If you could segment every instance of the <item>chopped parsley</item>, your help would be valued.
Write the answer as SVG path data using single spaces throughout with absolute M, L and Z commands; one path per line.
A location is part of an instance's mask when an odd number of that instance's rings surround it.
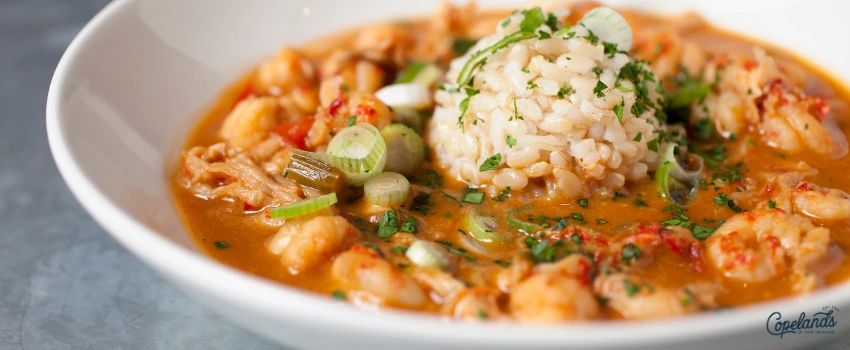
M 597 226 L 598 225 L 603 225 L 608 223 L 608 221 L 604 219 L 596 219 Z
M 225 241 L 218 241 L 214 242 L 215 247 L 219 249 L 226 249 L 230 247 L 230 244 Z
M 510 116 L 508 121 L 519 120 L 524 120 L 524 118 L 518 114 L 518 111 L 516 99 L 513 100 L 514 110 L 514 114 L 511 118 Z
M 776 203 L 773 199 L 769 199 L 767 202 L 770 209 L 772 209 L 776 208 Z
M 588 199 L 584 198 L 580 198 L 582 199 L 579 199 L 575 202 L 581 207 L 587 209 L 589 205 L 589 203 Z
M 455 57 L 461 56 L 468 52 L 470 48 L 474 46 L 477 42 L 477 40 L 470 39 L 466 38 L 455 38 L 452 46 L 452 50 Z
M 724 193 L 722 193 L 714 197 L 714 204 L 720 206 L 728 206 L 732 210 L 736 212 L 743 212 L 743 209 L 740 207 L 731 199 Z
M 347 126 L 351 126 L 355 125 L 357 117 L 353 115 L 354 116 L 349 116 L 346 120 L 346 124 Z
M 380 238 L 388 238 L 394 234 L 399 231 L 399 225 L 397 213 L 395 210 L 389 210 L 384 213 L 379 222 L 377 228 L 377 236 Z
M 508 196 L 511 189 L 510 190 L 510 186 L 507 186 L 507 187 L 503 189 L 499 195 L 491 198 L 492 200 L 497 201 L 503 201 L 506 195 L 507 196 Z
M 559 99 L 563 99 L 567 96 L 568 96 L 574 92 L 572 87 L 568 86 L 566 82 L 565 82 L 558 92 L 557 95 Z
M 418 212 L 423 215 L 427 215 L 428 211 L 431 205 L 430 200 L 430 194 L 425 192 L 419 192 L 413 199 L 412 206 L 411 204 L 411 209 Z
M 633 201 L 633 205 L 639 207 L 648 207 L 648 205 L 645 201 L 640 198 L 638 198 Z
M 640 142 L 642 138 L 642 132 L 638 132 L 638 133 L 633 140 L 635 142 Z
M 630 264 L 632 260 L 636 260 L 642 257 L 642 253 L 639 247 L 632 243 L 628 243 L 623 246 L 620 257 L 621 261 L 626 265 Z
M 346 300 L 346 297 L 344 293 L 340 290 L 335 290 L 331 293 L 331 297 L 334 299 L 341 300 Z
M 357 216 L 350 213 L 348 213 L 348 215 L 355 226 L 357 228 L 361 231 L 366 231 L 367 229 L 366 221 L 362 218 Z
M 619 122 L 622 123 L 623 119 L 623 112 L 625 104 L 625 100 L 622 100 L 620 104 L 613 106 L 613 110 Z
M 469 191 L 464 194 L 462 198 L 462 202 L 468 203 L 479 204 L 483 202 L 484 197 L 484 193 L 483 192 L 479 192 L 472 190 L 474 191 Z
M 602 74 L 602 70 L 601 67 L 597 66 L 595 66 L 591 71 L 595 73 L 597 76 L 598 77 Z
M 499 260 L 495 260 L 494 263 L 502 267 L 506 267 L 504 268 L 510 267 L 512 263 L 511 261 Z
M 506 138 L 506 143 L 509 147 L 510 148 L 514 147 L 516 144 L 516 139 L 509 135 L 507 135 Z
M 496 170 L 500 164 L 501 163 L 502 157 L 500 153 L 498 153 L 494 155 L 485 160 L 479 167 L 479 171 L 485 171 Z
M 400 231 L 410 233 L 416 233 L 417 231 L 417 221 L 416 219 L 412 217 L 408 217 L 405 221 L 400 228 Z
M 530 71 L 526 68 L 528 67 L 524 67 L 520 70 L 525 73 L 530 73 Z
M 531 80 L 530 79 L 527 83 L 527 84 L 526 90 L 530 90 L 539 87 L 538 85 Z
M 640 291 L 640 287 L 636 285 L 634 285 L 631 281 L 631 280 L 626 279 L 628 280 L 624 280 L 624 284 L 625 290 L 628 296 L 631 297 L 639 293 Z
M 597 97 L 604 97 L 605 95 L 603 91 L 604 90 L 609 87 L 607 85 L 600 80 L 598 80 L 597 83 L 593 89 L 593 93 L 595 93 Z
M 473 262 L 477 260 L 475 257 L 469 255 L 467 251 L 463 248 L 454 248 L 452 242 L 442 241 L 435 241 L 442 245 L 448 251 L 453 254 L 458 255 L 470 262 Z
M 570 214 L 570 218 L 571 218 L 577 222 L 582 223 L 586 222 L 582 214 L 580 213 L 575 212 Z
M 698 119 L 694 126 L 694 135 L 702 139 L 708 139 L 712 135 L 713 131 L 713 127 L 709 118 L 702 118 Z

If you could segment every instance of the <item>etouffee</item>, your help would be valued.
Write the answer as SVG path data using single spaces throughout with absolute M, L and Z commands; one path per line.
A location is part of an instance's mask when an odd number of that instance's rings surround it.
M 217 260 L 250 273 L 359 305 L 404 308 L 470 321 L 550 323 L 676 317 L 811 292 L 850 278 L 850 215 L 847 93 L 823 72 L 787 52 L 714 28 L 694 14 L 667 18 L 625 9 L 613 10 L 589 2 L 563 7 L 491 11 L 468 5 L 443 4 L 430 18 L 381 23 L 314 40 L 301 48 L 285 47 L 228 89 L 190 135 L 171 181 L 176 206 L 201 248 Z

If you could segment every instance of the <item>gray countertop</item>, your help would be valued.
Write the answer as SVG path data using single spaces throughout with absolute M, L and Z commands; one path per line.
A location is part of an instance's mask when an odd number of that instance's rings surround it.
M 92 16 L 109 1 L 105 0 L 0 0 L 0 349 L 281 349 L 272 343 L 237 327 L 187 298 L 111 239 L 81 208 L 60 178 L 48 149 L 44 126 L 44 105 L 50 79 L 60 56 L 73 37 Z M 821 350 L 850 349 L 850 336 L 844 334 L 840 339 L 821 346 Z

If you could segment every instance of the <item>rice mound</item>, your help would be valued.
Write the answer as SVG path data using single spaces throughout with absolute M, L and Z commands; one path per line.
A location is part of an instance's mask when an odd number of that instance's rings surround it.
M 592 44 L 584 27 L 574 26 L 576 34 L 571 38 L 534 38 L 516 42 L 490 55 L 483 66 L 474 73 L 473 88 L 481 91 L 469 98 L 467 110 L 459 124 L 460 106 L 467 94 L 455 83 L 464 65 L 474 53 L 519 30 L 522 14 L 513 14 L 506 26 L 497 26 L 496 33 L 482 39 L 463 56 L 452 61 L 445 78 L 447 82 L 434 94 L 437 106 L 429 126 L 428 141 L 439 164 L 452 176 L 475 185 L 489 185 L 493 193 L 509 186 L 512 190 L 526 188 L 530 179 L 541 178 L 549 195 L 586 196 L 596 193 L 610 196 L 628 181 L 637 181 L 646 177 L 657 161 L 657 153 L 649 150 L 647 144 L 662 126 L 655 116 L 655 109 L 650 107 L 637 116 L 631 111 L 637 97 L 633 81 L 618 78 L 621 69 L 634 60 L 626 53 L 606 54 L 602 42 Z M 479 165 L 499 153 L 502 160 L 497 170 L 479 171 Z M 646 82 L 651 101 L 657 101 L 656 82 Z M 607 86 L 600 94 L 593 92 L 599 80 Z M 622 123 L 618 119 L 614 107 L 622 103 Z M 552 35 L 551 29 L 544 25 L 537 29 Z M 568 87 L 572 88 L 572 94 L 564 94 Z M 516 143 L 510 147 L 508 136 Z M 638 63 L 648 72 L 646 65 Z

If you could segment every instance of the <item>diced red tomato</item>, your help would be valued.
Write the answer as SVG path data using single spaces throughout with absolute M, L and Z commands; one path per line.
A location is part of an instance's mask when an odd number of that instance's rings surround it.
M 305 139 L 315 120 L 313 117 L 306 117 L 292 122 L 282 124 L 275 129 L 274 132 L 283 138 L 284 142 L 291 146 L 302 150 L 306 148 L 306 141 Z

